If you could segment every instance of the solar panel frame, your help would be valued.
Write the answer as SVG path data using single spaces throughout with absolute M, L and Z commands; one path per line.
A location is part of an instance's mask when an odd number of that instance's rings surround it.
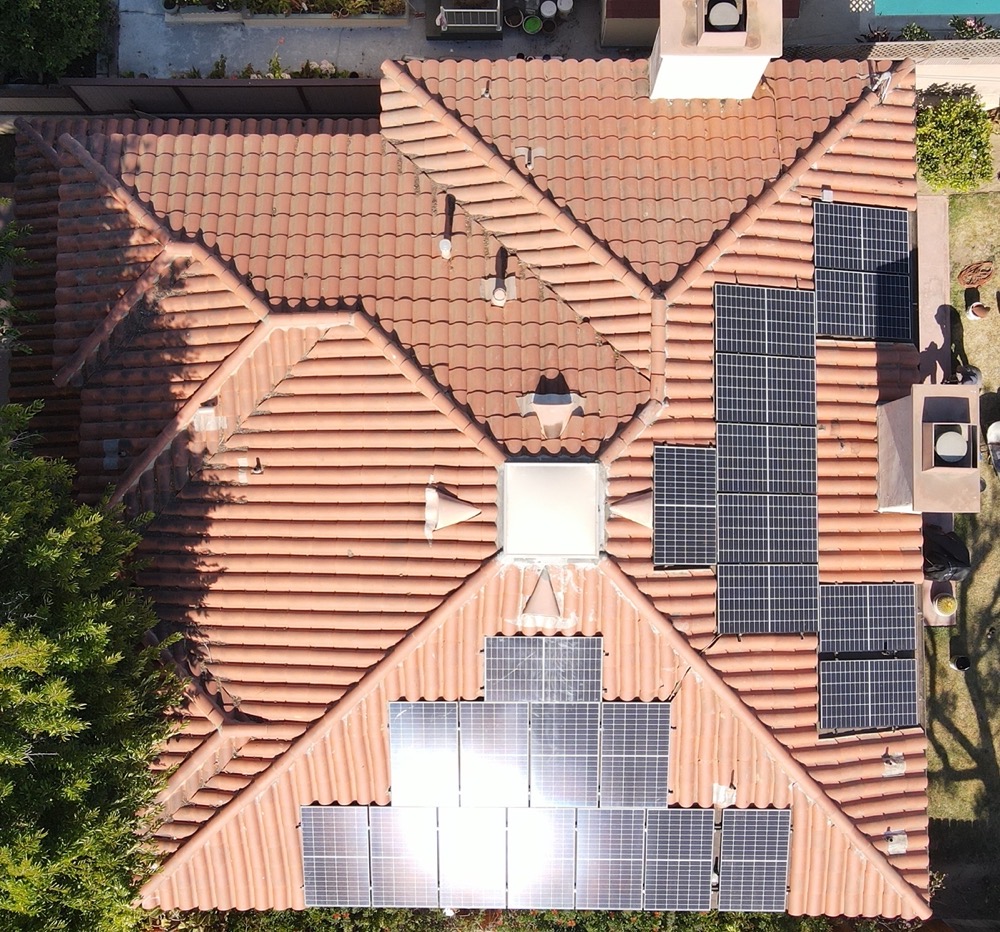
M 912 584 L 826 584 L 820 587 L 819 653 L 843 654 L 850 653 L 894 653 L 914 651 L 916 647 L 917 605 L 916 587 Z
M 459 800 L 458 704 L 454 702 L 389 702 L 390 774 L 391 803 L 396 806 L 458 806 Z
M 543 678 L 542 702 L 599 702 L 603 696 L 603 638 L 599 636 L 585 637 L 568 637 L 557 635 L 544 637 L 543 652 Z
M 576 909 L 639 910 L 643 905 L 644 830 L 645 811 L 641 809 L 577 809 Z
M 719 493 L 719 543 L 718 563 L 767 564 L 816 563 L 818 555 L 817 532 L 817 505 L 815 496 L 732 493 Z
M 911 341 L 913 332 L 913 306 L 910 276 L 888 272 L 869 272 L 816 269 L 817 318 L 817 332 L 823 336 L 903 342 Z
M 305 903 L 306 907 L 366 907 L 371 905 L 371 881 L 368 832 L 368 807 L 340 806 L 300 806 L 300 817 Z
M 726 634 L 783 633 L 814 633 L 819 625 L 819 577 L 817 564 L 759 564 L 755 565 L 721 564 L 717 568 L 717 632 Z
M 398 807 L 386 806 L 369 808 L 371 862 L 372 906 L 378 908 L 386 907 L 433 908 L 439 905 L 438 874 L 437 809 L 429 807 Z
M 459 702 L 459 798 L 461 806 L 498 807 L 528 806 L 528 703 Z
M 784 912 L 786 907 L 790 840 L 790 810 L 753 810 L 725 809 L 723 813 L 718 907 L 720 911 Z
M 717 352 L 750 354 L 768 356 L 815 356 L 815 297 L 812 291 L 719 283 L 715 287 L 714 301 L 715 313 L 715 343 Z
M 484 694 L 486 702 L 518 702 L 541 701 L 543 697 L 542 686 L 543 652 L 544 637 L 503 636 L 489 637 L 485 639 L 484 652 L 484 671 L 485 677 Z
M 713 863 L 714 809 L 658 809 L 652 808 L 647 811 L 644 889 L 644 909 L 663 911 L 708 911 L 710 907 Z
M 438 825 L 440 904 L 442 908 L 504 908 L 506 904 L 507 875 L 506 866 L 506 810 L 502 808 L 461 808 L 441 807 L 438 811 Z
M 485 702 L 597 702 L 603 697 L 603 639 L 599 636 L 589 637 L 535 636 L 489 636 L 485 638 L 484 655 L 485 685 Z
M 507 907 L 513 909 L 523 908 L 538 909 L 572 909 L 574 905 L 576 850 L 576 810 L 569 808 L 512 808 L 508 810 L 507 853 L 508 876 L 507 881 Z
M 653 561 L 656 566 L 705 566 L 713 564 L 717 558 L 716 453 L 715 448 L 656 445 L 654 450 Z
M 817 486 L 817 440 L 815 428 L 805 426 L 719 423 L 717 427 L 717 468 L 719 492 L 816 495 Z
M 723 423 L 768 424 L 815 427 L 816 421 L 815 358 L 771 357 L 716 353 L 715 366 L 716 422 Z
M 669 703 L 649 702 L 603 702 L 601 708 L 600 772 L 599 805 L 603 808 L 638 808 L 665 807 L 667 803 L 671 710 Z
M 600 703 L 532 703 L 530 707 L 529 793 L 531 806 L 550 807 L 596 807 L 598 803 Z
M 841 733 L 871 731 L 884 731 L 919 726 L 916 660 L 907 658 L 870 658 L 843 660 L 819 660 L 819 731 Z
M 874 272 L 889 270 L 901 274 L 909 274 L 910 262 L 910 236 L 908 211 L 896 208 L 873 207 L 817 201 L 814 205 L 814 264 L 817 269 L 837 269 Z

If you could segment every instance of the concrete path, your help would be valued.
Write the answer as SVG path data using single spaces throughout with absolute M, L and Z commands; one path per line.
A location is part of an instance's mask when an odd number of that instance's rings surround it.
M 119 0 L 120 28 L 118 71 L 165 78 L 196 68 L 206 75 L 220 55 L 225 55 L 230 69 L 237 70 L 249 62 L 262 71 L 276 51 L 285 65 L 296 67 L 304 60 L 330 60 L 342 69 L 373 77 L 378 75 L 381 61 L 392 58 L 499 58 L 522 54 L 586 58 L 646 55 L 648 50 L 604 48 L 599 46 L 600 0 L 577 0 L 571 19 L 561 24 L 553 38 L 531 37 L 518 30 L 505 29 L 500 41 L 430 41 L 425 38 L 424 0 L 409 0 L 409 23 L 403 27 L 321 28 L 311 25 L 296 26 L 294 15 L 273 26 L 234 24 L 186 24 L 164 13 L 161 0 Z M 851 12 L 849 0 L 802 0 L 799 19 L 784 21 L 785 46 L 848 44 L 871 26 L 888 28 L 896 34 L 909 20 L 905 17 L 876 17 L 869 13 Z M 920 23 L 942 37 L 948 34 L 946 17 L 922 17 Z M 1000 15 L 984 19 L 1000 29 Z

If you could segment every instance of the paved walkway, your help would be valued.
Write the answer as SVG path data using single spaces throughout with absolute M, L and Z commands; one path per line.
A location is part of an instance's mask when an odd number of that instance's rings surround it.
M 425 38 L 424 0 L 410 0 L 409 24 L 401 27 L 325 28 L 313 25 L 297 26 L 294 15 L 269 26 L 234 24 L 185 24 L 176 16 L 165 16 L 161 0 L 119 0 L 120 16 L 119 71 L 164 78 L 196 68 L 206 75 L 220 55 L 225 55 L 230 69 L 236 71 L 249 62 L 262 71 L 276 51 L 284 65 L 294 68 L 307 59 L 333 61 L 339 68 L 372 77 L 378 76 L 382 60 L 393 58 L 500 58 L 520 54 L 586 58 L 646 55 L 648 50 L 600 48 L 600 0 L 577 0 L 570 19 L 560 24 L 553 38 L 531 37 L 518 30 L 504 29 L 502 41 L 433 41 Z M 876 17 L 872 14 L 851 12 L 849 0 L 802 0 L 800 18 L 785 21 L 785 46 L 851 43 L 872 25 L 898 32 L 909 19 L 905 17 Z M 943 37 L 947 34 L 947 17 L 922 17 L 920 23 Z M 1000 28 L 1000 15 L 984 19 Z

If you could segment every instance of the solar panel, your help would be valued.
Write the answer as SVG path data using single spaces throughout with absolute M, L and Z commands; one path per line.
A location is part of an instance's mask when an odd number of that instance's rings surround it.
M 644 703 L 606 702 L 601 705 L 600 788 L 600 807 L 634 808 L 666 806 L 670 726 L 670 703 Z
M 458 756 L 458 705 L 453 702 L 389 702 L 389 726 L 392 805 L 400 806 L 458 806 L 459 761 Z
M 716 376 L 716 420 L 721 423 L 740 423 L 814 426 L 816 421 L 815 360 L 810 358 L 771 357 L 717 353 L 715 358 Z
M 817 631 L 819 616 L 819 595 L 818 568 L 815 564 L 793 565 L 762 564 L 758 565 L 721 565 L 717 566 L 717 630 L 721 633 L 749 634 L 754 633 L 803 633 Z
M 503 808 L 442 808 L 438 810 L 439 830 L 440 903 L 443 908 L 504 908 L 506 903 L 506 812 Z
M 542 677 L 544 637 L 486 637 L 484 654 L 485 682 L 484 694 L 486 702 L 519 702 L 538 701 L 542 699 Z
M 305 907 L 354 907 L 371 905 L 368 830 L 368 809 L 363 807 L 320 806 L 304 806 L 300 809 L 303 861 Z
M 575 833 L 576 813 L 575 809 L 513 808 L 508 810 L 507 858 L 508 868 L 507 908 L 560 909 L 572 909 L 574 904 L 575 864 Z
M 899 274 L 909 274 L 909 215 L 905 210 L 823 202 L 815 202 L 814 207 L 814 230 L 815 252 L 814 264 L 817 269 L 839 269 L 859 271 L 889 271 Z
M 598 787 L 598 743 L 599 703 L 545 703 L 530 705 L 530 801 L 532 806 L 596 806 Z
M 855 585 L 837 584 L 820 586 L 820 638 L 819 649 L 821 653 L 891 653 L 916 650 L 916 588 L 911 584 L 873 584 Z
M 624 809 L 580 809 L 577 813 L 577 836 L 576 909 L 642 909 L 644 811 Z
M 705 447 L 678 447 L 659 445 L 654 448 L 654 499 L 653 528 L 654 564 L 658 566 L 701 566 L 713 564 L 716 559 L 716 450 Z
M 462 806 L 528 806 L 528 705 L 524 703 L 497 703 L 463 702 L 459 704 L 460 722 L 460 802 Z
M 710 907 L 713 859 L 714 810 L 708 809 L 650 809 L 647 814 L 644 909 L 649 910 L 680 911 L 707 911 Z
M 397 807 L 370 807 L 372 902 L 373 907 L 438 907 L 438 893 L 437 811 L 433 808 Z
M 810 291 L 727 284 L 716 284 L 715 289 L 715 321 L 716 351 L 726 353 L 742 353 L 770 356 L 815 356 L 815 294 Z
M 728 809 L 723 812 L 719 894 L 719 909 L 728 911 L 781 912 L 785 911 L 790 833 L 790 810 L 742 810 Z
M 599 702 L 603 695 L 602 675 L 603 671 L 603 637 L 572 637 L 553 636 L 544 638 L 543 651 L 543 689 L 542 702 Z
M 485 698 L 487 702 L 596 702 L 602 699 L 603 641 L 601 637 L 568 637 L 538 635 L 530 637 L 486 637 L 485 642 Z
M 820 731 L 852 732 L 911 727 L 918 725 L 916 660 L 911 659 L 859 659 L 819 661 L 820 705 Z
M 816 491 L 816 466 L 817 452 L 815 427 L 720 423 L 717 427 L 718 486 L 719 492 L 735 492 L 814 495 Z
M 724 493 L 719 495 L 719 563 L 815 563 L 817 559 L 817 509 L 815 496 Z
M 909 276 L 883 272 L 875 273 L 816 269 L 817 329 L 823 336 L 894 341 L 908 341 L 912 339 L 912 319 L 913 311 Z

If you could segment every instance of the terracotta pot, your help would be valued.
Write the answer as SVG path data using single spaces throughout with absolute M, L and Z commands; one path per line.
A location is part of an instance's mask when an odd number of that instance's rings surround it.
M 981 302 L 974 302 L 967 307 L 966 312 L 966 317 L 971 320 L 980 320 L 986 318 L 990 311 L 990 308 Z

